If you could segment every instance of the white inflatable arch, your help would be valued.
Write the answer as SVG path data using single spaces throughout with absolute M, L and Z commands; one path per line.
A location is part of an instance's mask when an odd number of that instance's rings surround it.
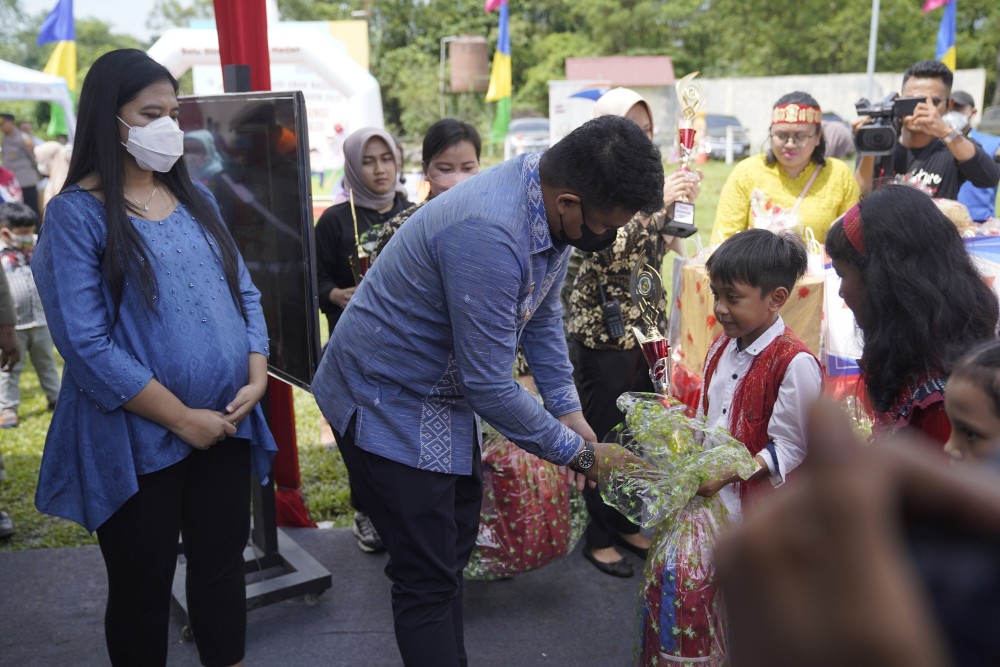
M 267 27 L 271 64 L 297 64 L 307 66 L 328 83 L 330 88 L 341 93 L 347 100 L 348 116 L 344 119 L 349 127 L 384 127 L 381 99 L 378 83 L 371 74 L 351 59 L 342 45 L 331 37 L 324 38 L 314 27 L 277 23 L 272 23 Z M 148 51 L 148 55 L 163 65 L 178 79 L 194 65 L 213 65 L 221 67 L 217 33 L 214 29 L 183 28 L 168 30 Z

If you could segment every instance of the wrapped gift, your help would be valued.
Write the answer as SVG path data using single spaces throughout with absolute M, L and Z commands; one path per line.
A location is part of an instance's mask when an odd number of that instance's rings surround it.
M 466 571 L 468 578 L 490 579 L 503 578 L 541 567 L 568 553 L 582 533 L 586 524 L 586 509 L 578 494 L 572 493 L 564 475 L 559 474 L 557 466 L 529 453 L 493 431 L 485 437 L 483 445 L 483 499 L 477 543 Z
M 718 497 L 702 498 L 695 494 L 702 483 L 732 475 L 747 479 L 759 468 L 747 449 L 721 428 L 708 428 L 703 420 L 687 417 L 682 404 L 672 404 L 667 398 L 650 394 L 624 394 L 619 400 L 619 408 L 627 415 L 618 441 L 642 459 L 643 465 L 614 469 L 602 482 L 601 491 L 605 501 L 642 526 L 655 531 L 644 571 L 638 615 L 636 662 L 644 667 L 687 664 L 722 667 L 725 656 L 725 634 L 724 619 L 716 593 L 712 552 L 717 538 L 729 523 L 728 511 Z

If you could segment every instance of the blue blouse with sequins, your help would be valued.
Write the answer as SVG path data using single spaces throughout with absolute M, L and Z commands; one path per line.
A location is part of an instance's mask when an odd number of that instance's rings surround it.
M 193 449 L 169 430 L 121 407 L 155 378 L 189 407 L 222 411 L 248 379 L 248 354 L 268 354 L 268 337 L 257 291 L 243 262 L 239 260 L 239 286 L 247 320 L 233 301 L 213 239 L 181 203 L 165 220 L 131 219 L 148 246 L 156 278 L 155 311 L 150 310 L 140 286 L 126 281 L 117 318 L 101 266 L 107 232 L 104 204 L 91 194 L 75 186 L 49 201 L 33 260 L 34 275 L 54 341 L 65 362 L 61 393 L 46 439 L 35 503 L 40 511 L 73 520 L 93 532 L 138 490 L 137 476 L 162 469 L 183 460 Z M 253 470 L 266 480 L 277 448 L 258 404 L 234 435 L 251 441 Z

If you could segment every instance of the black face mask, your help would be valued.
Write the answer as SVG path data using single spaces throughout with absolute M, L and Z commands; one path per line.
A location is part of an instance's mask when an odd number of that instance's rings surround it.
M 586 224 L 583 206 L 581 201 L 581 236 L 577 239 L 569 239 L 565 233 L 562 216 L 560 213 L 560 240 L 583 251 L 592 253 L 599 252 L 613 245 L 616 239 L 618 230 L 617 228 L 612 228 L 607 230 L 602 234 L 597 234 L 590 229 Z

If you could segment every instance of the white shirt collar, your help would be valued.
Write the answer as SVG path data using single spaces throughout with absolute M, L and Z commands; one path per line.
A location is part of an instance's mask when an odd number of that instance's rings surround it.
M 733 352 L 737 354 L 741 352 L 756 356 L 762 351 L 779 336 L 784 333 L 785 325 L 780 315 L 779 315 L 774 323 L 752 343 L 750 346 L 743 350 L 738 350 L 738 338 L 731 339 L 730 343 Z

